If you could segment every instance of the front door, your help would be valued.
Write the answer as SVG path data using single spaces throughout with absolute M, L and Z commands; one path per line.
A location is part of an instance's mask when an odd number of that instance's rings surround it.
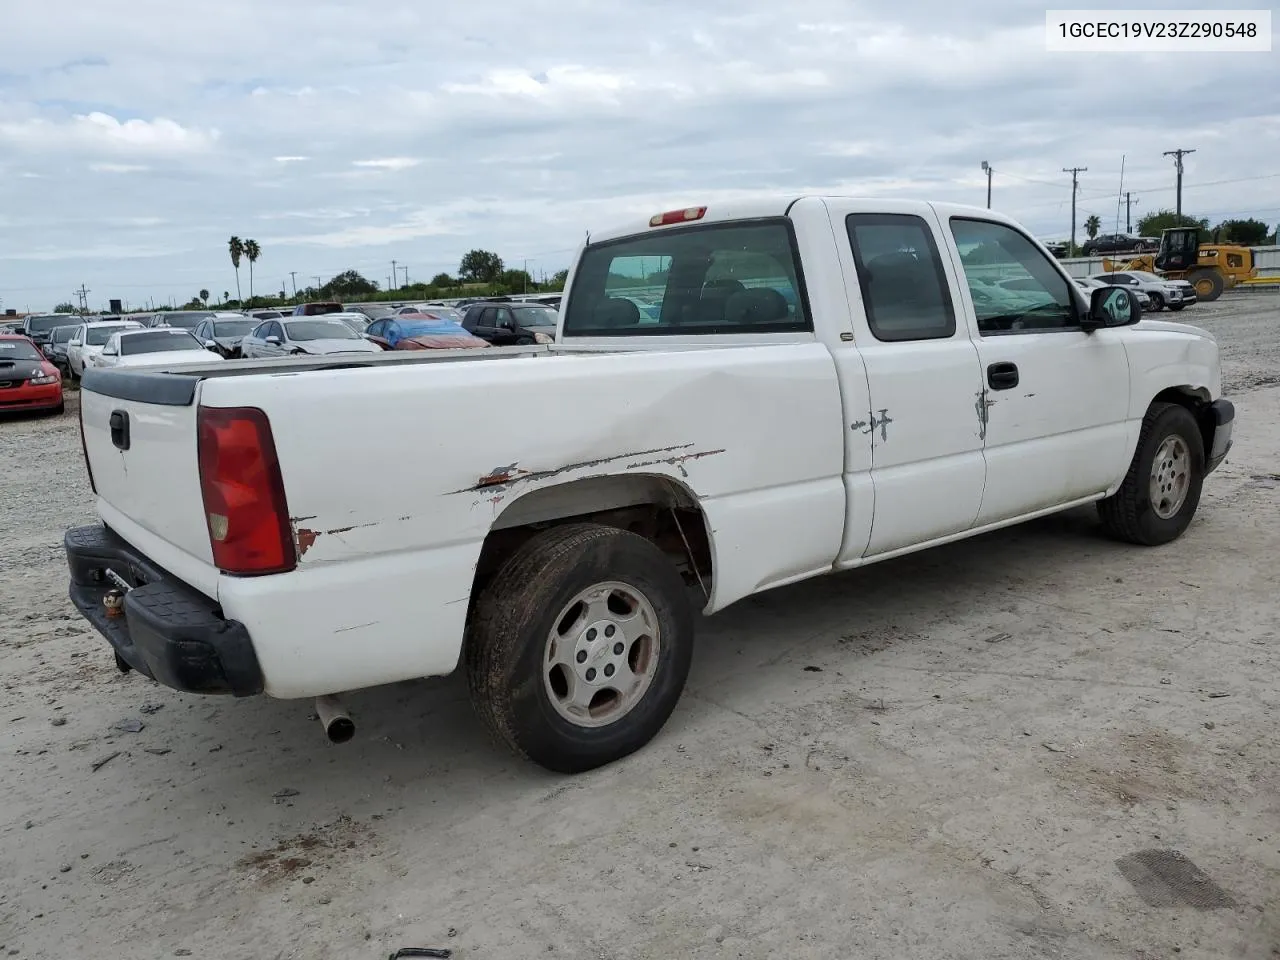
M 957 213 L 949 217 L 950 256 L 967 280 L 963 307 L 972 317 L 982 374 L 982 404 L 985 408 L 986 488 L 977 522 L 978 527 L 1023 516 L 1103 493 L 1125 470 L 1128 448 L 1129 367 L 1120 329 L 1102 329 L 1086 334 L 1079 325 L 1086 304 L 1071 279 L 1024 234 L 1013 226 Z
M 980 509 L 985 473 L 977 402 L 982 390 L 977 354 L 961 310 L 959 281 L 938 240 L 939 220 L 918 215 L 918 205 L 894 214 L 892 204 L 876 203 L 874 213 L 855 201 L 827 201 L 837 240 L 854 324 L 854 339 L 865 366 L 870 405 L 851 428 L 871 438 L 874 514 L 864 555 L 871 558 L 963 532 L 972 527 Z

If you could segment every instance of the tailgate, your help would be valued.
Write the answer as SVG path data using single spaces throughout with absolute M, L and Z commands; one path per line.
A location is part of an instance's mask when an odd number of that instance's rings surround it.
M 197 463 L 196 395 L 200 378 L 178 374 L 127 374 L 122 372 L 89 370 L 83 382 L 81 409 L 85 449 L 98 499 L 99 514 L 110 527 L 155 562 L 210 596 L 216 596 L 217 579 L 204 512 Z

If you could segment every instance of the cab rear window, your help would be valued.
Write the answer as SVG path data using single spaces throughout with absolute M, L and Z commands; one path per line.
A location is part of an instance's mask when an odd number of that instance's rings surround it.
M 580 260 L 566 304 L 563 333 L 570 336 L 624 336 L 794 332 L 812 331 L 793 233 L 785 218 L 665 229 L 587 247 Z

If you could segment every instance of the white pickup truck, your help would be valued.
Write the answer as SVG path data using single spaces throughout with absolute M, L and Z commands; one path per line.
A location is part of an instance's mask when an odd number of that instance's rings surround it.
M 759 591 L 907 553 L 1094 501 L 1109 534 L 1145 546 L 1174 541 L 1193 519 L 1204 478 L 1227 456 L 1235 413 L 1221 396 L 1218 348 L 1210 335 L 1193 327 L 1143 318 L 1123 287 L 1085 293 L 1019 224 L 987 210 L 934 203 L 804 197 L 676 211 L 589 238 L 575 259 L 553 346 L 325 359 L 222 362 L 165 371 L 86 371 L 80 408 L 85 453 L 102 523 L 66 533 L 73 603 L 115 647 L 117 663 L 182 691 L 318 699 L 335 740 L 353 730 L 336 697 L 345 691 L 465 669 L 478 713 L 515 751 L 555 771 L 580 772 L 628 755 L 654 737 L 674 709 L 689 672 L 697 610 L 710 614 Z

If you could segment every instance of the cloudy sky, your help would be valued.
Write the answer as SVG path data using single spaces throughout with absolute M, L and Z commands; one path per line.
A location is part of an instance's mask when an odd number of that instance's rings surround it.
M 0 302 L 7 307 L 49 308 L 84 282 L 92 307 L 116 296 L 135 304 L 236 289 L 225 243 L 232 234 L 260 241 L 257 290 L 278 290 L 295 270 L 299 287 L 352 266 L 385 286 L 393 257 L 417 280 L 456 270 L 461 253 L 479 245 L 536 274 L 562 268 L 587 229 L 751 191 L 819 191 L 985 203 L 984 158 L 994 169 L 995 203 L 1045 238 L 1065 238 L 1070 228 L 1070 166 L 1082 166 L 1079 219 L 1094 211 L 1114 228 L 1122 158 L 1139 213 L 1173 204 L 1173 167 L 1162 151 L 1187 146 L 1185 208 L 1214 220 L 1240 215 L 1280 222 L 1280 45 L 1275 54 L 1052 54 L 1045 51 L 1043 6 L 1020 0 L 905 0 L 895 4 L 828 0 L 558 0 L 550 4 L 489 0 L 454 3 L 206 0 L 6 3 L 0 77 Z

